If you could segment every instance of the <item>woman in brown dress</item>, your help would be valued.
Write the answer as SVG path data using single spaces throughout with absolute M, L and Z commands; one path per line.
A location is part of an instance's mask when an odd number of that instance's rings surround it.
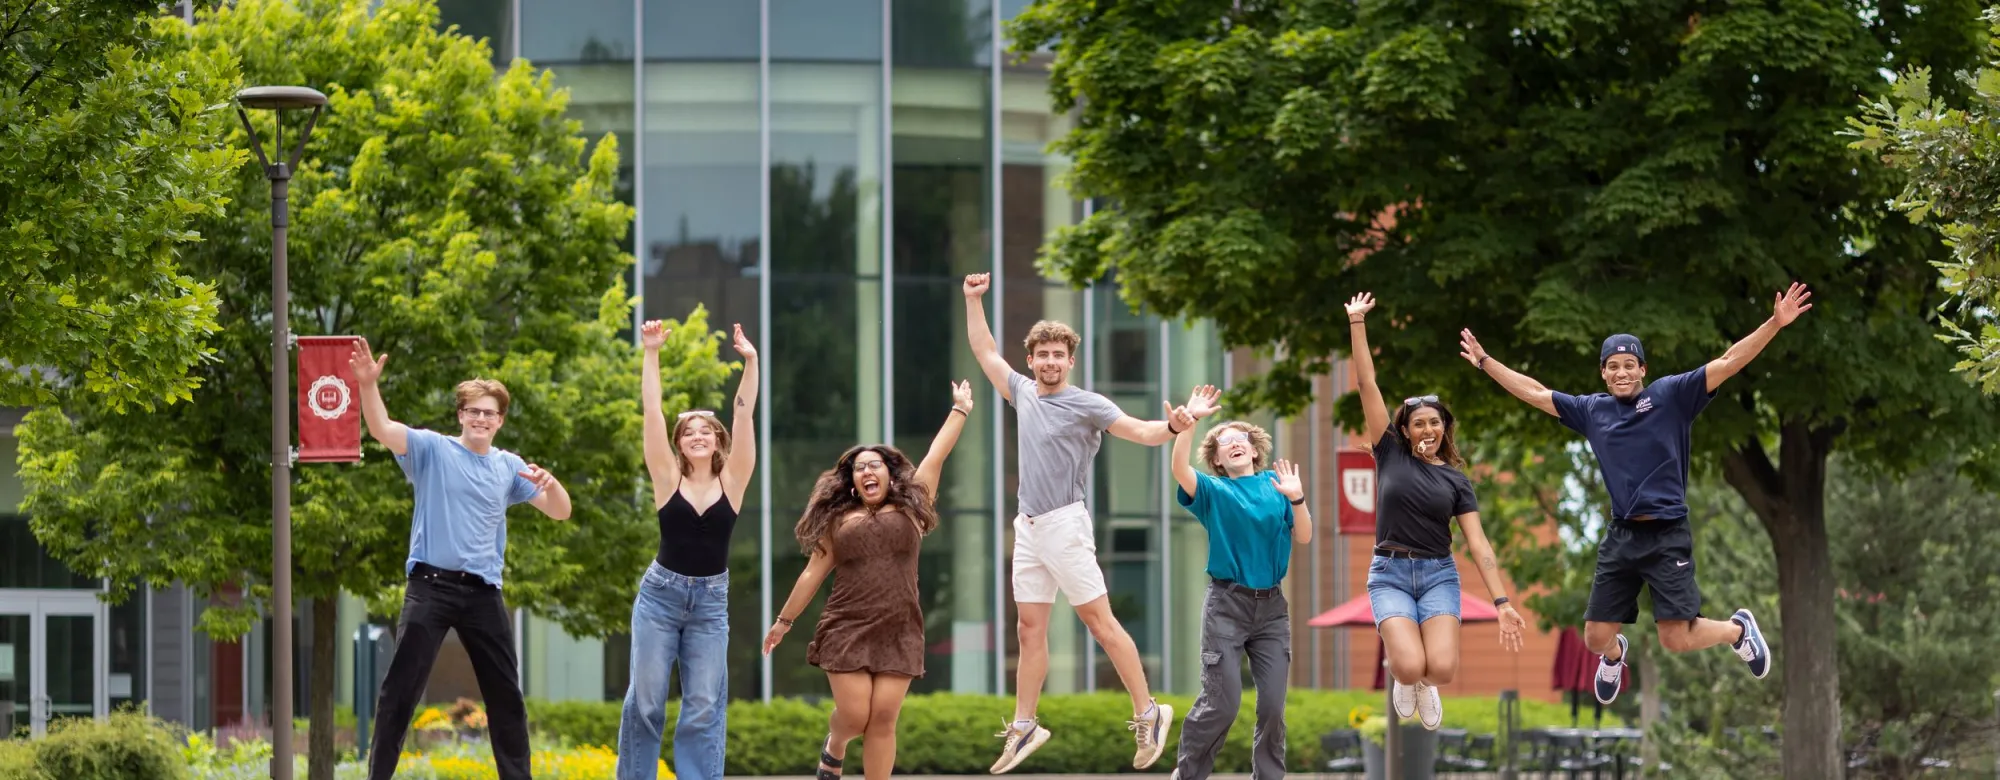
M 969 382 L 954 383 L 952 406 L 922 463 L 914 467 L 900 451 L 888 445 L 860 445 L 847 451 L 833 468 L 821 474 L 795 533 L 810 560 L 763 642 L 766 656 L 778 645 L 829 573 L 838 573 L 807 653 L 809 662 L 827 672 L 835 703 L 816 775 L 821 780 L 837 780 L 850 740 L 863 735 L 866 780 L 886 780 L 894 766 L 897 717 L 911 681 L 924 672 L 924 629 L 917 583 L 917 564 L 922 537 L 936 528 L 935 493 L 942 466 L 955 445 L 973 405 Z

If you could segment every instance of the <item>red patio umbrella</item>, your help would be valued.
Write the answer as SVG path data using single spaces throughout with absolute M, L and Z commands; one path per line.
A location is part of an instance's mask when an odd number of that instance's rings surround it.
M 1309 620 L 1308 625 L 1312 627 L 1371 627 L 1375 625 L 1368 595 L 1363 594 Z M 1497 621 L 1498 616 L 1497 609 L 1488 602 L 1461 592 L 1460 618 L 1462 623 Z M 1372 687 L 1380 691 L 1385 685 L 1382 645 L 1378 638 L 1378 655 Z

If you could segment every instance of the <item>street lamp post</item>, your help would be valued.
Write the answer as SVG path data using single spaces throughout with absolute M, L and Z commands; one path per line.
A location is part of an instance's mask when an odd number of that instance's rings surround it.
M 327 98 L 310 87 L 251 87 L 236 94 L 237 111 L 271 186 L 272 261 L 272 423 L 273 591 L 272 714 L 272 780 L 291 780 L 294 775 L 292 714 L 293 706 L 293 649 L 290 510 L 291 410 L 289 355 L 287 241 L 289 180 Z M 245 109 L 267 109 L 279 112 L 273 149 L 278 158 L 275 163 L 266 156 Z M 286 109 L 313 109 L 288 161 L 284 156 L 282 117 Z

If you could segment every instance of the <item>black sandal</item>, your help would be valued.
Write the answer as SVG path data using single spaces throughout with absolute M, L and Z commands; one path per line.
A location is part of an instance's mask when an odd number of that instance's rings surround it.
M 842 774 L 831 771 L 842 768 L 842 759 L 833 757 L 830 752 L 830 743 L 831 735 L 829 734 L 823 746 L 820 758 L 821 766 L 816 769 L 815 780 L 840 780 Z

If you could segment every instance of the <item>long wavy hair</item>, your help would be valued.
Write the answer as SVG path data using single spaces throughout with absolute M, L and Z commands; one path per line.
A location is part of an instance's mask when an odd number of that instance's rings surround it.
M 894 506 L 915 521 L 921 533 L 926 535 L 938 527 L 939 521 L 930 490 L 915 479 L 916 466 L 903 454 L 893 446 L 878 444 L 855 446 L 844 453 L 834 467 L 822 473 L 817 480 L 806 508 L 795 528 L 795 535 L 803 552 L 809 556 L 823 545 L 829 544 L 836 524 L 849 513 L 865 507 L 852 480 L 855 460 L 864 452 L 874 452 L 881 456 L 889 472 L 889 482 L 882 506 Z
M 1444 429 L 1438 454 L 1442 461 L 1463 471 L 1467 466 L 1456 445 L 1456 428 L 1455 415 L 1440 401 L 1423 400 L 1414 405 L 1406 403 L 1400 405 L 1395 414 L 1393 424 L 1398 436 L 1407 447 L 1411 447 L 1414 454 L 1414 446 L 1407 430 L 1409 420 L 1417 409 L 1427 407 L 1437 410 L 1444 425 Z

